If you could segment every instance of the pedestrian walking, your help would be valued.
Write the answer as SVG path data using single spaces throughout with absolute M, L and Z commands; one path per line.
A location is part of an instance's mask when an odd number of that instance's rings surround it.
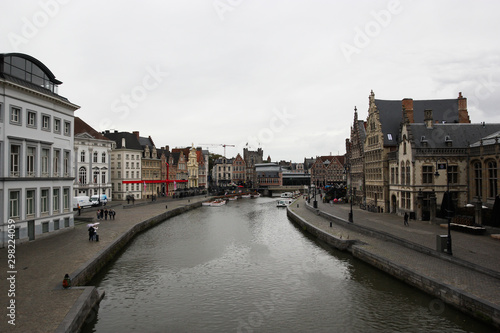
M 408 219 L 409 217 L 407 212 L 405 212 L 404 217 L 404 224 L 405 226 L 409 226 Z
M 107 220 L 108 216 L 108 210 L 106 209 L 104 209 L 104 216 L 105 218 L 103 219 Z
M 101 220 L 104 219 L 104 210 L 101 209 L 100 212 L 100 218 Z
M 80 217 L 81 213 L 81 207 L 78 203 L 77 205 L 78 214 Z

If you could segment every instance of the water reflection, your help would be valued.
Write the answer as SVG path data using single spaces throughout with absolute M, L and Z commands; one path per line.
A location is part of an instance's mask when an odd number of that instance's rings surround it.
M 137 237 L 128 248 L 94 283 L 106 290 L 106 296 L 101 303 L 97 318 L 84 328 L 84 332 L 113 332 L 120 331 L 135 332 L 223 332 L 230 331 L 253 332 L 403 332 L 430 332 L 434 331 L 475 332 L 489 331 L 483 325 L 451 309 L 439 307 L 432 298 L 345 254 L 331 249 L 307 235 L 288 221 L 285 210 L 276 209 L 274 199 L 261 198 L 252 200 L 240 200 L 221 207 L 203 207 L 174 218 Z

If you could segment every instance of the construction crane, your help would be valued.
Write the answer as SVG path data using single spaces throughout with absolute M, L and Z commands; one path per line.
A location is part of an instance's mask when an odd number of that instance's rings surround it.
M 235 147 L 235 145 L 227 144 L 201 144 L 199 145 L 206 146 L 210 146 L 215 147 L 215 146 L 219 147 L 220 146 L 224 147 L 224 158 L 226 158 L 226 147 Z

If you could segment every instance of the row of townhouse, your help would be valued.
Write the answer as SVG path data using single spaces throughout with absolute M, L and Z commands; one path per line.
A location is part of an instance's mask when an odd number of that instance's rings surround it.
M 471 123 L 467 107 L 467 100 L 460 92 L 457 99 L 428 100 L 415 100 L 408 98 L 399 101 L 375 99 L 375 95 L 372 91 L 369 97 L 368 117 L 366 121 L 358 120 L 356 107 L 350 139 L 346 139 L 346 167 L 350 170 L 347 181 L 355 202 L 366 206 L 375 211 L 402 214 L 407 212 L 416 219 L 432 219 L 437 207 L 442 203 L 446 192 L 450 193 L 454 209 L 468 205 L 475 201 L 491 208 L 498 194 L 499 182 L 498 178 L 500 124 L 488 123 Z

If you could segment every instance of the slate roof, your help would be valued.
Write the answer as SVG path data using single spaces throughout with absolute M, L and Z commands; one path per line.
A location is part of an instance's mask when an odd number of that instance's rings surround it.
M 427 128 L 425 124 L 409 124 L 413 138 L 415 148 L 444 148 L 448 147 L 461 148 L 465 148 L 483 138 L 485 138 L 500 131 L 500 124 L 486 124 L 476 123 L 472 124 L 468 123 L 454 124 L 433 124 L 433 128 Z M 446 142 L 446 137 L 448 136 L 452 143 L 449 147 Z M 427 141 L 427 146 L 421 141 L 423 135 Z
M 125 148 L 128 149 L 138 150 L 142 151 L 142 147 L 138 140 L 136 135 L 132 133 L 126 132 L 116 132 L 118 131 L 112 132 L 107 131 L 103 133 L 103 135 L 111 140 L 115 141 L 116 145 L 116 149 L 123 149 L 122 142 L 122 138 L 125 138 Z
M 498 138 L 498 142 L 500 142 L 500 131 L 496 132 L 495 132 L 487 136 L 478 141 L 471 144 L 470 146 L 473 147 L 477 147 L 481 145 L 481 140 L 483 145 L 491 145 L 496 144 Z
M 458 99 L 445 99 L 441 100 L 413 100 L 413 111 L 414 123 L 424 123 L 424 110 L 429 109 L 433 111 L 433 121 L 435 122 L 458 123 L 459 119 L 458 106 Z M 402 101 L 400 100 L 395 101 L 375 99 L 375 103 L 379 112 L 380 121 L 382 125 L 382 131 L 384 135 L 384 146 L 396 146 L 398 142 L 398 135 L 401 124 L 403 120 L 402 105 Z
M 103 140 L 110 140 L 99 132 L 97 131 L 88 124 L 78 117 L 74 117 L 74 135 L 82 134 L 87 133 L 96 139 Z

